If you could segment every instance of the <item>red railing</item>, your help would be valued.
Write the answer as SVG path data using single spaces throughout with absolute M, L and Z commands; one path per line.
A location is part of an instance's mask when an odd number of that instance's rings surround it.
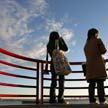
M 26 85 L 17 84 L 2 82 L 0 82 L 0 86 L 4 86 L 15 87 L 30 88 L 32 88 L 36 89 L 36 95 L 22 94 L 24 95 L 20 94 L 10 94 L 4 93 L 6 94 L 0 94 L 0 97 L 36 97 L 36 103 L 39 103 L 39 63 L 41 60 L 34 59 L 19 55 L 8 51 L 1 48 L 0 47 L 0 52 L 3 54 L 16 58 L 24 60 L 31 62 L 33 62 L 37 65 L 35 66 L 37 67 L 33 68 L 25 66 L 21 66 L 16 64 L 10 63 L 3 60 L 0 60 L 0 63 L 6 65 L 13 67 L 20 68 L 20 69 L 24 69 L 34 71 L 36 72 L 36 76 L 34 77 L 27 76 L 25 75 L 21 75 L 13 74 L 8 72 L 0 71 L 0 74 L 7 76 L 16 77 L 29 79 L 34 80 L 36 80 L 36 86 Z
M 51 78 L 49 74 L 47 78 L 46 76 L 45 78 L 46 74 L 44 74 L 45 64 L 46 62 L 43 60 L 39 60 L 31 58 L 30 58 L 16 54 L 8 51 L 1 48 L 0 47 L 0 51 L 1 53 L 15 58 L 24 60 L 35 63 L 37 67 L 33 68 L 25 66 L 21 66 L 16 64 L 10 63 L 3 60 L 0 60 L 0 63 L 6 65 L 17 68 L 29 70 L 34 71 L 36 71 L 36 76 L 34 77 L 23 75 L 19 75 L 3 71 L 0 71 L 0 74 L 13 77 L 25 78 L 27 79 L 36 80 L 36 86 L 29 85 L 25 85 L 10 83 L 0 82 L 0 86 L 5 86 L 16 87 L 31 88 L 35 88 L 36 90 L 36 95 L 22 94 L 24 95 L 20 94 L 0 94 L 0 97 L 36 97 L 36 103 L 39 103 L 39 98 L 41 103 L 45 102 L 44 99 L 45 98 L 49 99 L 49 94 L 46 94 L 44 90 L 49 90 L 50 88 L 50 84 L 48 85 L 44 84 L 47 82 L 47 84 L 50 80 L 51 82 Z M 79 85 L 77 86 L 69 86 L 67 87 L 66 85 L 64 89 L 66 90 L 70 89 L 68 90 L 80 90 L 80 89 L 84 90 L 89 88 L 87 86 L 83 87 L 80 87 Z M 68 83 L 85 81 L 85 78 L 80 78 L 80 79 L 78 78 L 74 79 L 70 78 L 70 79 L 69 78 L 65 79 L 65 82 L 70 82 Z M 88 97 L 88 95 L 75 95 L 71 94 L 69 95 L 64 94 L 64 98 L 68 98 L 77 97 L 75 98 L 80 97 L 78 98 L 83 97 Z M 73 66 L 81 66 L 83 62 L 70 62 L 70 65 Z M 82 70 L 73 70 L 72 68 L 72 74 L 77 73 L 82 73 Z M 104 61 L 107 62 L 108 62 L 108 58 L 107 60 Z M 105 88 L 108 88 L 108 86 L 105 86 Z M 50 62 L 48 62 L 49 64 L 50 66 Z M 106 70 L 108 70 L 107 68 Z M 107 94 L 106 96 L 108 96 Z M 57 88 L 58 90 L 58 87 Z
M 50 89 L 50 86 L 45 85 L 46 80 L 47 82 L 50 81 L 51 81 L 51 77 L 44 77 L 47 75 L 42 72 L 41 75 L 42 82 L 41 85 L 41 102 L 44 103 L 44 101 L 45 103 L 44 98 L 48 98 L 47 99 L 49 98 L 49 94 L 46 95 L 44 90 L 45 90 L 48 89 L 46 90 Z M 65 84 L 64 90 L 67 90 L 65 89 L 73 91 L 71 90 L 79 90 L 79 94 L 80 92 L 81 88 L 83 90 L 88 90 L 88 86 L 82 87 L 78 85 L 76 86 L 75 84 L 72 88 L 72 86 L 68 86 L 68 88 Z M 64 98 L 68 99 L 75 98 L 79 98 L 77 99 L 82 98 L 88 98 L 88 95 L 82 95 L 80 94 L 81 95 L 76 95 L 72 93 L 71 93 L 68 95 L 64 94 Z M 75 82 L 79 82 L 79 83 L 83 81 L 85 81 L 86 83 L 86 81 L 85 77 L 84 77 L 80 79 L 77 77 L 74 79 L 71 78 L 70 80 L 69 78 L 65 79 L 65 82 L 69 82 L 70 83 Z M 84 62 L 85 61 L 81 62 L 70 62 L 70 65 L 73 66 L 73 65 L 78 66 L 78 65 L 82 67 L 82 62 L 83 64 Z M 72 68 L 72 74 L 77 74 L 78 73 L 83 74 L 82 68 L 80 69 L 82 70 L 73 70 Z M 43 69 L 43 65 L 45 64 L 41 63 L 41 70 L 44 71 Z M 108 59 L 106 59 L 105 62 L 106 64 L 108 61 Z M 108 86 L 105 86 L 105 89 L 108 89 Z M 106 94 L 106 98 L 108 95 L 108 94 Z M 108 71 L 108 68 L 105 70 Z M 58 87 L 55 88 L 58 89 Z M 49 64 L 50 66 L 50 61 Z

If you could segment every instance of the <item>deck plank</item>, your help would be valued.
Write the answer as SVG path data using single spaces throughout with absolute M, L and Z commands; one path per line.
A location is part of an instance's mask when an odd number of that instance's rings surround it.
M 45 104 L 40 104 L 38 105 L 6 105 L 0 106 L 0 108 L 108 108 L 108 105 L 97 105 L 83 104 L 67 104 L 69 105 L 58 104 L 50 105 L 52 104 L 43 105 Z

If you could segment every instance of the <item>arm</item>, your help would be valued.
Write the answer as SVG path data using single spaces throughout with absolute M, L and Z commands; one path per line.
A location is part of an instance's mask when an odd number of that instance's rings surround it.
M 59 43 L 60 49 L 64 51 L 68 51 L 68 48 L 63 38 L 61 37 L 60 36 Z
M 99 40 L 98 38 L 98 43 L 99 49 L 101 54 L 105 54 L 107 50 L 106 50 L 105 46 L 100 38 Z

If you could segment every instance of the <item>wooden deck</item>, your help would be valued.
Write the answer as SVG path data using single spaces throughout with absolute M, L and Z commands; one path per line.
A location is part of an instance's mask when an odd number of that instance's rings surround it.
M 40 104 L 38 105 L 9 105 L 5 106 L 7 105 L 3 106 L 0 106 L 0 108 L 108 108 L 108 105 L 97 105 L 83 104 L 70 104 L 66 105 L 60 104 L 52 104 L 54 105 L 48 104 L 46 105 L 42 104 L 44 105 Z

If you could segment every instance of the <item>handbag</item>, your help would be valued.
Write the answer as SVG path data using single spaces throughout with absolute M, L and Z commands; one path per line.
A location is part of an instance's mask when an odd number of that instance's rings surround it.
M 71 73 L 72 71 L 70 65 L 66 56 L 65 56 L 63 51 L 59 49 L 59 40 L 56 40 L 55 43 L 56 49 L 53 50 L 52 55 L 52 59 L 54 67 L 56 74 L 61 75 L 67 75 Z

